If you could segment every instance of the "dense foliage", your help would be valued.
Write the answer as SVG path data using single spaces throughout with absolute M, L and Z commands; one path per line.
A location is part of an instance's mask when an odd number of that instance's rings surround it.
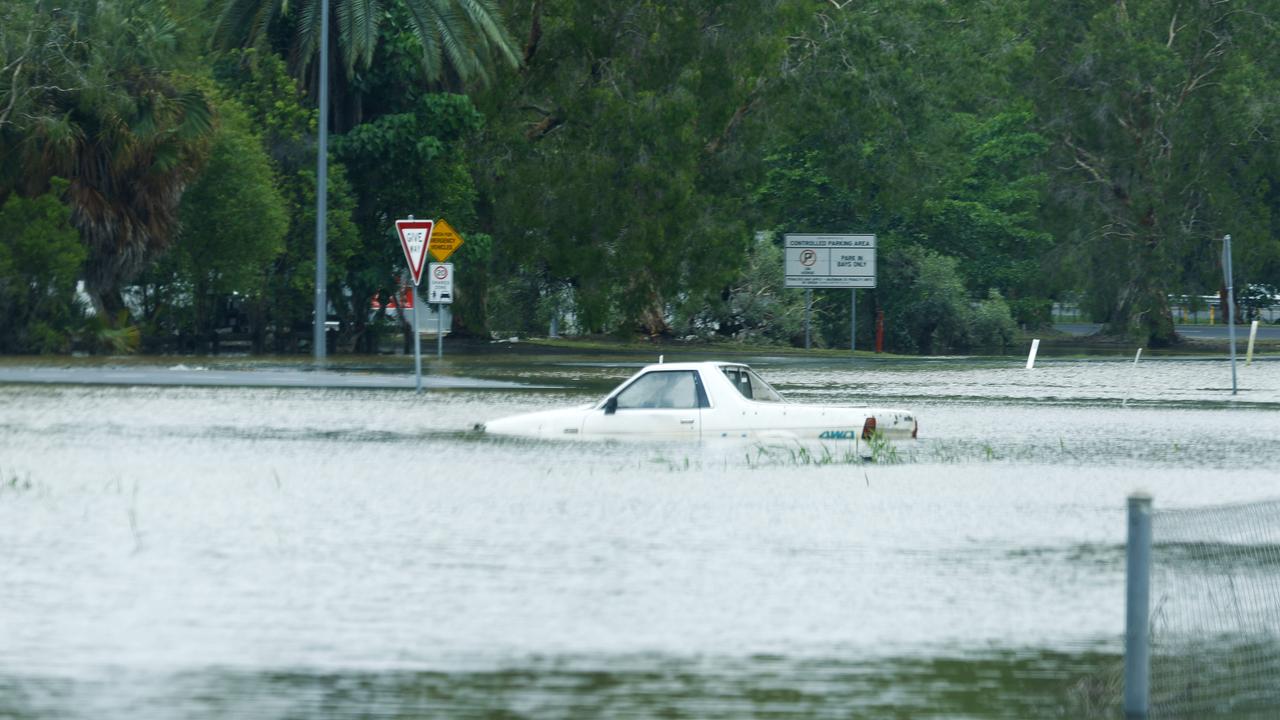
M 463 234 L 453 329 L 461 334 L 572 332 L 803 343 L 803 292 L 782 288 L 782 237 L 788 232 L 875 233 L 879 239 L 879 287 L 858 293 L 857 344 L 869 348 L 876 316 L 884 316 L 888 349 L 924 353 L 1007 347 L 1018 328 L 1046 324 L 1054 300 L 1076 296 L 1107 332 L 1152 344 L 1176 342 L 1168 295 L 1219 293 L 1221 235 L 1232 233 L 1242 307 L 1262 306 L 1280 281 L 1280 154 L 1274 141 L 1280 108 L 1280 0 L 1039 3 L 1009 0 L 724 3 L 717 0 L 328 0 L 332 17 L 328 291 L 339 351 L 372 352 L 399 345 L 410 329 L 389 307 L 404 299 L 403 262 L 391 223 L 400 216 L 444 217 Z M 313 310 L 319 2 L 257 0 L 0 0 L 0 351 L 212 350 L 234 341 L 257 352 L 306 352 Z M 814 292 L 816 344 L 849 344 L 849 291 Z

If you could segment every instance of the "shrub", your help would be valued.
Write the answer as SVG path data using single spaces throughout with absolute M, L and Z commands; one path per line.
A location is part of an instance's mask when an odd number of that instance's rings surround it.
M 1018 327 L 1011 315 L 1009 305 L 997 290 L 991 288 L 986 299 L 979 302 L 973 313 L 972 336 L 975 346 L 1005 349 L 1013 344 Z
M 76 283 L 86 256 L 86 250 L 69 221 L 70 210 L 58 199 L 66 186 L 65 181 L 54 179 L 52 191 L 30 199 L 11 194 L 0 209 L 0 352 L 59 352 L 69 349 L 72 334 L 84 314 L 84 309 L 76 298 Z

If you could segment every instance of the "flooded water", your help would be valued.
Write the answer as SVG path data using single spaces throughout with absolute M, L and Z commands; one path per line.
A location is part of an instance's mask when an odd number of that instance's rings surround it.
M 1153 493 L 1158 507 L 1182 507 L 1280 497 L 1280 361 L 1265 358 L 1241 369 L 1239 396 L 1231 396 L 1229 365 L 1196 358 L 1042 360 L 1029 372 L 1019 359 L 833 360 L 745 358 L 792 400 L 908 406 L 921 416 L 920 439 L 870 463 L 778 447 L 513 441 L 477 435 L 471 425 L 504 415 L 595 400 L 637 367 L 639 359 L 520 354 L 457 356 L 431 372 L 544 387 L 410 390 L 0 384 L 0 717 L 142 718 L 645 717 L 1082 717 L 1117 700 L 1104 682 L 1116 672 L 1124 620 L 1123 559 L 1125 497 L 1139 487 Z M 406 372 L 405 359 L 349 364 L 361 373 Z

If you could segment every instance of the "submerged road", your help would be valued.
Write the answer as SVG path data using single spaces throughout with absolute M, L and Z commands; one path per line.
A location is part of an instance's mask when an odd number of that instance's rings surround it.
M 172 368 L 154 367 L 102 368 L 0 367 L 0 383 L 100 385 L 243 387 L 357 388 L 370 389 L 413 389 L 416 382 L 412 373 L 398 375 L 314 370 L 267 369 L 237 370 L 191 368 L 180 365 Z M 532 389 L 544 386 L 458 376 L 430 375 L 423 374 L 422 387 L 429 389 Z

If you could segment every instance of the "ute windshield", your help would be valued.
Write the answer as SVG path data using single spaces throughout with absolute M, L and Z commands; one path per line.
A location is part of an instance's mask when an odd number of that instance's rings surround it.
M 782 396 L 752 370 L 743 366 L 728 366 L 721 366 L 721 370 L 743 397 L 760 402 L 784 402 Z

